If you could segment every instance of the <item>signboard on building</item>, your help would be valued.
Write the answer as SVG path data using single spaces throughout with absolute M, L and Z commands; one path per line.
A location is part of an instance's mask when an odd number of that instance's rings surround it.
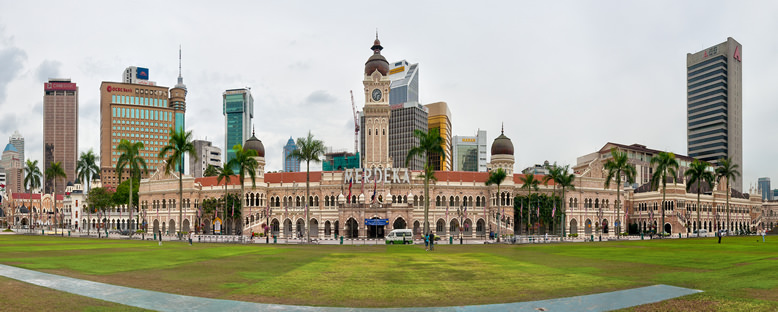
M 368 226 L 380 226 L 387 225 L 389 224 L 388 219 L 365 219 L 365 225 Z
M 45 91 L 76 91 L 77 87 L 75 83 L 54 82 L 50 82 L 44 84 Z
M 389 72 L 389 76 L 390 75 L 402 72 L 406 69 L 405 68 L 404 66 L 401 66 L 390 70 Z
M 137 79 L 148 80 L 149 78 L 149 70 L 150 69 L 146 68 L 137 67 L 136 73 L 136 77 Z

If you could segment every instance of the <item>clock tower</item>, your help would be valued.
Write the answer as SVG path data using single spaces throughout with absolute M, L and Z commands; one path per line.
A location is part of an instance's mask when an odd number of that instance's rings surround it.
M 363 167 L 368 168 L 380 167 L 384 168 L 391 167 L 392 161 L 389 156 L 389 119 L 391 114 L 389 105 L 390 79 L 388 78 L 389 64 L 381 54 L 382 47 L 377 36 L 371 49 L 374 53 L 365 64 L 364 78 L 363 82 L 365 98 L 365 105 L 363 109 L 363 114 L 364 121 L 361 130 L 363 132 L 364 144 Z

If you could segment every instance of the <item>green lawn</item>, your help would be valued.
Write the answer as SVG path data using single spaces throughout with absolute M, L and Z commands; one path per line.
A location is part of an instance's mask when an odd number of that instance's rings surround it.
M 736 311 L 778 311 L 778 242 L 771 236 L 765 244 L 753 237 L 726 237 L 720 246 L 715 239 L 703 239 L 534 245 L 438 245 L 435 252 L 426 252 L 422 246 L 289 246 L 194 244 L 165 242 L 161 248 L 152 242 L 2 235 L 0 239 L 0 263 L 52 273 L 144 289 L 199 296 L 270 303 L 362 307 L 437 306 L 467 305 L 536 300 L 594 293 L 658 284 L 665 284 L 704 290 L 706 292 L 656 304 L 632 308 L 637 311 L 667 310 Z

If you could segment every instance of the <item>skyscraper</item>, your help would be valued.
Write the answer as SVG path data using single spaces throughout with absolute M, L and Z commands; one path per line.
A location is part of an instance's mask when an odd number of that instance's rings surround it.
M 389 99 L 389 105 L 400 104 L 408 102 L 419 102 L 419 86 L 418 63 L 414 64 L 410 64 L 405 60 L 392 63 L 390 66 L 389 73 L 389 78 L 391 81 Z
M 453 171 L 468 171 L 487 172 L 487 147 L 486 130 L 478 130 L 476 136 L 453 136 Z
M 25 147 L 24 138 L 17 130 L 11 135 L 9 139 L 9 143 L 13 145 L 20 154 L 20 159 L 23 164 L 24 164 L 25 160 Z
M 414 170 L 423 170 L 424 160 L 419 156 L 415 156 L 406 166 L 405 161 L 409 150 L 419 145 L 419 139 L 413 135 L 414 130 L 428 131 L 428 109 L 419 103 L 418 70 L 418 64 L 410 64 L 405 60 L 391 63 L 388 76 L 391 81 L 389 99 L 391 114 L 389 121 L 389 154 L 395 168 L 408 168 Z
M 294 141 L 292 137 L 290 137 L 287 143 L 283 148 L 283 156 L 284 172 L 300 172 L 300 160 L 295 157 L 288 157 L 292 152 L 298 148 Z
M 102 82 L 100 89 L 100 112 L 101 116 L 100 133 L 100 150 L 101 180 L 103 185 L 116 186 L 128 178 L 129 172 L 126 168 L 123 172 L 121 182 L 115 169 L 118 159 L 122 153 L 116 148 L 121 140 L 127 140 L 131 142 L 143 141 L 145 148 L 140 152 L 151 172 L 165 160 L 158 157 L 158 153 L 169 141 L 171 129 L 183 128 L 184 123 L 182 119 L 185 113 L 185 89 L 177 87 L 169 89 L 167 87 L 113 82 Z
M 66 174 L 65 181 L 74 181 L 76 177 L 76 166 L 78 154 L 78 87 L 68 79 L 50 79 L 44 85 L 43 118 L 43 139 L 44 157 L 41 171 L 45 172 L 54 162 L 60 162 Z M 44 193 L 53 193 L 53 180 L 45 178 L 44 183 Z M 59 182 L 57 186 L 56 193 L 63 193 L 67 182 Z
M 20 159 L 20 154 L 10 142 L 4 149 L 0 158 L 0 167 L 4 171 L 6 179 L 5 192 L 20 193 L 24 191 L 23 180 L 23 168 Z
M 225 164 L 235 157 L 235 153 L 233 149 L 234 145 L 241 145 L 251 137 L 251 126 L 253 115 L 253 97 L 249 88 L 243 88 L 241 89 L 234 89 L 226 90 L 223 94 L 223 114 L 225 117 Z
M 763 177 L 758 179 L 758 188 L 761 195 L 762 200 L 764 201 L 773 200 L 773 191 L 772 193 L 770 178 L 768 177 Z
M 731 158 L 734 164 L 738 164 L 740 173 L 744 172 L 742 153 L 742 46 L 730 36 L 727 41 L 693 54 L 687 53 L 687 143 L 689 156 L 705 161 L 715 163 L 722 158 Z M 742 179 L 738 179 L 730 184 L 733 189 L 742 190 Z
M 209 165 L 216 167 L 222 167 L 222 162 L 221 149 L 215 146 L 212 146 L 212 142 L 204 140 L 194 140 L 192 142 L 195 148 L 195 153 L 198 157 L 190 157 L 189 162 L 190 174 L 195 178 L 203 177 L 204 172 Z
M 435 128 L 438 128 L 443 141 L 441 145 L 444 151 L 445 157 L 433 154 L 429 155 L 430 163 L 434 170 L 447 171 L 452 171 L 452 136 L 451 113 L 446 102 L 437 102 L 435 103 L 424 105 L 429 109 L 428 124 L 428 129 L 431 130 Z

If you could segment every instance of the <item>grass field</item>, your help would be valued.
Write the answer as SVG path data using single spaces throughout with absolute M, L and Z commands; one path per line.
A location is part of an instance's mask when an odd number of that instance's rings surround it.
M 161 248 L 152 242 L 2 235 L 0 239 L 0 263 L 46 272 L 113 284 L 187 295 L 258 302 L 306 305 L 364 307 L 451 306 L 538 300 L 602 292 L 658 284 L 663 284 L 704 290 L 705 292 L 660 303 L 632 308 L 636 311 L 778 311 L 778 239 L 769 236 L 766 244 L 753 237 L 726 237 L 720 246 L 714 238 L 700 239 L 534 245 L 438 245 L 434 253 L 417 246 L 290 246 L 195 244 L 165 242 Z M 0 293 L 6 293 L 19 286 L 0 280 Z M 19 294 L 23 300 L 34 300 L 35 295 Z M 100 301 L 84 302 L 83 306 L 99 306 Z

